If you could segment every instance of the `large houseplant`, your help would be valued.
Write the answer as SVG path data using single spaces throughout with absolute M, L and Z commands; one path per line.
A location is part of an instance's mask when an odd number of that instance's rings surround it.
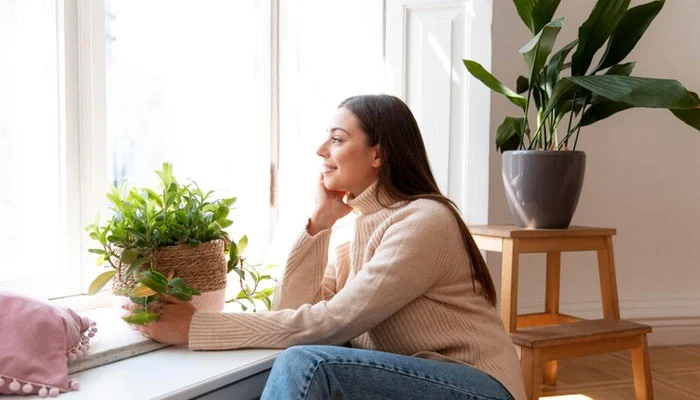
M 90 286 L 89 294 L 94 294 L 111 280 L 114 294 L 127 296 L 140 307 L 124 319 L 131 323 L 147 323 L 158 318 L 158 313 L 149 310 L 148 304 L 164 293 L 187 301 L 192 300 L 196 308 L 208 310 L 221 310 L 224 304 L 227 273 L 235 270 L 240 276 L 247 270 L 242 254 L 247 244 L 247 237 L 243 236 L 237 244 L 231 241 L 225 229 L 233 223 L 227 216 L 237 198 L 211 199 L 212 191 L 205 193 L 195 184 L 180 185 L 172 173 L 172 166 L 165 162 L 161 171 L 156 171 L 162 183 L 159 190 L 147 188 L 126 190 L 112 187 L 107 196 L 111 204 L 111 217 L 101 227 L 99 221 L 87 227 L 90 237 L 99 242 L 100 248 L 88 250 L 98 255 L 98 263 L 109 269 L 97 277 Z
M 686 123 L 700 131 L 700 99 L 697 94 L 686 90 L 678 81 L 630 76 L 636 62 L 623 62 L 664 5 L 664 0 L 654 1 L 630 8 L 630 0 L 598 0 L 586 21 L 578 28 L 578 37 L 557 51 L 552 51 L 558 34 L 564 23 L 563 19 L 552 20 L 561 0 L 513 0 L 518 14 L 534 36 L 520 48 L 527 66 L 527 74 L 517 78 L 515 91 L 510 89 L 475 61 L 463 60 L 468 71 L 492 90 L 503 95 L 521 110 L 521 116 L 507 116 L 497 131 L 496 146 L 503 154 L 503 178 L 509 207 L 518 226 L 540 228 L 567 228 L 570 222 L 581 190 L 585 165 L 585 153 L 576 150 L 580 129 L 624 110 L 636 107 L 665 108 Z M 592 64 L 595 53 L 605 45 L 605 50 L 597 64 Z M 529 113 L 536 110 L 536 122 L 531 127 Z

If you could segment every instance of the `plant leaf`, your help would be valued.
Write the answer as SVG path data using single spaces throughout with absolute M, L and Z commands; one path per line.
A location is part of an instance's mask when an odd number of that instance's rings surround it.
M 575 76 L 562 79 L 562 81 L 569 81 L 594 93 L 614 101 L 621 102 L 635 107 L 687 109 L 700 107 L 700 102 L 676 80 L 634 77 L 614 75 L 601 75 L 599 76 Z
M 131 249 L 126 249 L 122 251 L 120 258 L 120 262 L 124 264 L 132 264 L 137 258 L 139 254 L 137 250 Z
M 546 89 L 549 96 L 551 97 L 554 87 L 559 79 L 560 71 L 561 71 L 565 60 L 569 53 L 578 42 L 578 38 L 571 42 L 552 55 L 546 69 Z
M 605 73 L 605 75 L 611 75 L 630 76 L 637 62 L 629 62 L 622 64 L 617 64 L 610 67 Z
M 654 1 L 631 8 L 626 12 L 613 33 L 608 43 L 604 54 L 600 62 L 595 71 L 601 70 L 622 61 L 631 51 L 634 48 L 654 19 L 663 7 L 665 0 Z
M 126 316 L 122 317 L 124 321 L 130 324 L 137 325 L 145 325 L 156 320 L 160 318 L 160 314 L 155 312 L 140 310 L 133 310 L 132 313 Z
M 525 119 L 521 117 L 520 118 L 512 117 L 506 117 L 503 122 L 498 128 L 496 141 L 497 149 L 501 151 L 516 150 L 519 148 L 524 129 Z
M 544 65 L 551 51 L 556 40 L 557 35 L 563 26 L 563 17 L 545 25 L 530 41 L 520 48 L 519 52 L 524 55 L 528 68 L 529 80 L 530 83 L 534 82 L 535 78 Z
M 579 27 L 578 34 L 579 43 L 575 53 L 572 57 L 572 76 L 578 76 L 585 75 L 596 52 L 608 39 L 615 30 L 623 17 L 629 5 L 630 0 L 598 0 L 587 20 Z
M 513 0 L 519 15 L 525 24 L 531 31 L 534 34 L 538 33 L 546 24 L 550 22 L 555 12 L 559 5 L 560 0 Z
M 523 76 L 518 76 L 517 80 L 516 81 L 516 92 L 519 94 L 526 93 L 529 87 L 529 82 L 527 78 Z
M 243 235 L 239 241 L 237 247 L 237 255 L 239 256 L 244 253 L 244 252 L 247 247 L 248 242 L 248 238 L 247 235 Z
M 167 293 L 167 286 L 168 282 L 166 277 L 162 274 L 156 271 L 152 270 L 149 270 L 142 272 L 136 276 L 136 281 L 152 289 L 158 293 L 163 294 Z
M 88 295 L 93 295 L 97 293 L 104 287 L 106 283 L 110 281 L 117 271 L 113 269 L 102 273 L 96 277 L 90 285 L 88 291 Z
M 700 131 L 700 108 L 693 109 L 671 109 L 670 111 L 678 118 L 687 124 L 699 131 Z
M 140 284 L 135 287 L 130 293 L 130 297 L 141 298 L 152 296 L 156 295 L 158 293 L 149 287 L 142 284 Z
M 470 60 L 464 59 L 463 62 L 469 72 L 477 79 L 492 90 L 505 96 L 514 104 L 518 106 L 524 110 L 526 105 L 526 99 L 522 96 L 519 95 L 501 83 L 500 81 L 487 71 L 477 62 Z
M 624 103 L 611 101 L 603 98 L 603 101 L 591 105 L 584 113 L 580 121 L 581 126 L 585 126 L 590 125 L 596 122 L 609 117 L 614 114 L 627 109 L 633 108 L 633 106 Z
M 125 270 L 124 276 L 127 278 L 137 271 L 139 267 L 150 261 L 150 259 L 148 258 L 140 258 L 136 260 Z

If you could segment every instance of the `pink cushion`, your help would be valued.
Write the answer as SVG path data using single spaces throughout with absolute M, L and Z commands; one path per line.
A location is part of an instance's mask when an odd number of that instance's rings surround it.
M 43 301 L 0 290 L 0 394 L 37 394 L 42 397 L 50 396 L 55 397 L 61 392 L 79 389 L 78 382 L 68 379 L 67 362 L 80 357 L 87 351 L 89 340 L 96 332 L 95 323 L 67 308 L 56 306 Z

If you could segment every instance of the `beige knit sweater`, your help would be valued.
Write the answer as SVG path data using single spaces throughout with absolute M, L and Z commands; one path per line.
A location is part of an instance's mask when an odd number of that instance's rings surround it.
M 502 383 L 517 400 L 526 398 L 516 353 L 494 308 L 479 294 L 474 293 L 469 260 L 455 219 L 446 207 L 430 199 L 396 203 L 386 209 L 375 199 L 376 183 L 349 202 L 356 214 L 355 218 L 343 218 L 332 230 L 324 230 L 312 237 L 304 231 L 290 254 L 283 276 L 276 289 L 271 313 L 218 313 L 196 312 L 191 323 L 189 347 L 194 350 L 250 348 L 284 348 L 299 344 L 342 344 L 350 341 L 353 347 L 464 363 L 482 370 Z M 477 293 L 482 288 L 477 281 Z

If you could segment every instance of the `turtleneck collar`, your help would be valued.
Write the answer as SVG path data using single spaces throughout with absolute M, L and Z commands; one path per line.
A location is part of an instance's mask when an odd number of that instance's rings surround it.
M 386 206 L 396 203 L 397 201 L 393 199 L 383 190 L 379 190 L 379 180 L 377 180 L 369 186 L 361 193 L 355 197 L 349 194 L 346 197 L 346 203 L 352 207 L 354 212 L 360 215 L 365 215 L 374 213 L 382 209 L 386 208 Z M 379 191 L 379 202 L 377 199 L 377 194 Z

